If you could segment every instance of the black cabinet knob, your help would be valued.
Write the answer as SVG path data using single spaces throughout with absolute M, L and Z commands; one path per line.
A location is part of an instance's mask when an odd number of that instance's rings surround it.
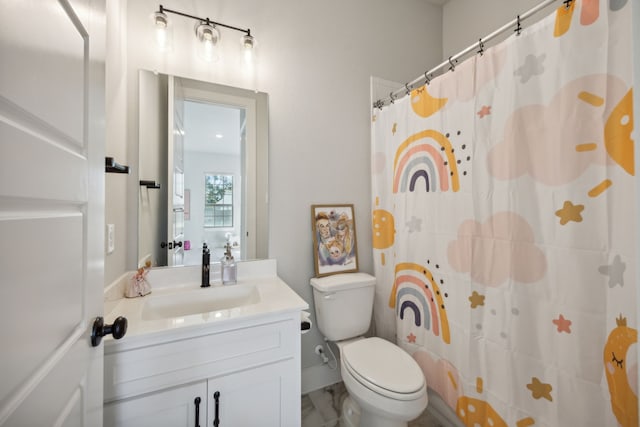
M 128 323 L 126 318 L 119 316 L 112 325 L 104 325 L 104 317 L 96 317 L 93 324 L 91 338 L 92 347 L 95 347 L 99 345 L 103 336 L 111 334 L 116 339 L 122 338 L 126 333 Z
M 173 241 L 173 244 L 174 248 L 177 247 L 182 247 L 183 243 L 184 242 L 178 241 L 180 242 Z

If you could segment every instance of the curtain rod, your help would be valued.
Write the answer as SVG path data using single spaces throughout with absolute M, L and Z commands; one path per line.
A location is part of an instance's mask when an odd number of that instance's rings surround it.
M 477 48 L 481 49 L 478 53 L 483 52 L 485 42 L 487 42 L 506 31 L 512 27 L 516 26 L 515 31 L 519 34 L 521 30 L 521 22 L 536 13 L 559 0 L 546 0 L 522 14 L 485 37 L 479 39 L 479 41 L 466 48 L 430 70 L 426 71 L 423 75 L 406 84 L 402 87 L 390 93 L 388 97 L 378 100 L 373 103 L 373 107 L 381 109 L 384 106 L 389 104 L 403 96 L 408 95 L 412 89 L 422 86 L 426 81 L 427 85 L 433 77 L 433 73 L 439 71 L 448 66 L 450 70 L 454 71 L 457 60 Z M 566 8 L 569 8 L 573 0 L 562 0 Z

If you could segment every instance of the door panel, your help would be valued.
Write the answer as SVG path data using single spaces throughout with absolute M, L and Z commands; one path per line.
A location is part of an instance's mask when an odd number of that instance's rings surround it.
M 5 3 L 0 16 L 0 178 L 0 233 L 3 243 L 0 267 L 0 339 L 3 348 L 0 356 L 0 426 L 73 425 L 98 426 L 102 425 L 102 347 L 91 348 L 89 336 L 93 318 L 102 314 L 104 229 L 104 0 L 29 0 Z M 34 37 L 25 32 L 25 19 L 38 31 Z
M 184 250 L 183 246 L 184 234 L 184 109 L 184 91 L 179 80 L 170 75 L 168 89 L 169 94 L 168 113 L 169 120 L 168 125 L 168 197 L 168 219 L 167 234 L 169 242 L 173 243 L 168 251 L 168 266 L 184 265 Z
M 30 113 L 20 111 L 17 105 L 8 103 L 6 99 L 0 98 L 0 107 L 3 117 L 0 121 L 0 135 L 2 135 L 2 156 L 0 156 L 0 195 L 22 199 L 27 195 L 31 199 L 81 201 L 86 199 L 88 190 L 86 157 L 82 149 L 74 146 L 79 141 L 73 141 L 64 134 L 32 116 L 24 116 Z M 52 185 L 46 180 L 48 176 L 55 176 L 61 181 L 59 185 Z M 29 161 L 15 161 L 19 158 Z M 77 208 L 71 210 L 78 212 Z
M 86 24 L 81 21 L 89 10 L 87 0 L 80 2 L 85 10 L 84 15 L 71 18 L 69 13 L 56 1 L 25 0 L 18 2 L 3 2 L 0 32 L 0 51 L 2 55 L 0 78 L 2 82 L 2 97 L 66 135 L 76 144 L 77 148 L 81 148 L 85 128 L 84 113 L 86 105 L 83 87 L 87 77 L 86 72 L 87 59 L 84 55 Z M 29 28 L 38 30 L 29 37 L 25 26 L 26 18 Z
M 82 213 L 74 212 L 72 206 L 65 206 L 58 213 L 34 210 L 20 212 L 20 218 L 3 217 L 0 221 L 0 234 L 11 243 L 12 252 L 23 254 L 37 262 L 22 261 L 3 256 L 0 260 L 0 268 L 3 286 L 2 297 L 3 308 L 0 312 L 0 325 L 15 325 L 15 327 L 0 328 L 0 340 L 4 343 L 17 343 L 18 345 L 3 346 L 3 379 L 0 383 L 0 396 L 4 399 L 10 397 L 12 390 L 18 389 L 22 381 L 53 356 L 59 345 L 72 335 L 75 329 L 81 327 L 83 320 L 82 263 Z M 70 266 L 63 270 L 57 271 L 60 266 Z M 47 322 L 44 332 L 42 322 Z
M 79 330 L 76 335 L 72 336 L 74 343 L 68 348 L 64 348 L 44 363 L 31 384 L 33 387 L 4 424 L 11 427 L 18 426 L 31 427 L 29 426 L 71 425 L 91 427 L 102 425 L 102 417 L 97 415 L 94 408 L 86 407 L 94 402 L 95 384 L 90 384 L 92 373 L 84 369 L 78 369 L 77 366 L 87 367 L 87 360 L 92 360 L 91 353 L 96 351 L 87 345 L 83 331 Z M 92 368 L 99 372 L 102 368 L 102 361 L 96 361 Z M 60 360 L 56 360 L 56 356 L 60 356 Z

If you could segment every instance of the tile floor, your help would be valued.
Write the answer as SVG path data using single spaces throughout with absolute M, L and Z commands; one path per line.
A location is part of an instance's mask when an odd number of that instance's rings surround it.
M 302 396 L 302 427 L 339 427 L 340 411 L 344 398 L 348 396 L 343 383 L 341 382 L 309 393 Z M 426 410 L 419 418 L 409 423 L 409 427 L 444 427 Z

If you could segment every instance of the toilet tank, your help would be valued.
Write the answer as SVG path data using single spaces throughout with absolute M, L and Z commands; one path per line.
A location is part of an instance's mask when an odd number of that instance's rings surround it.
M 318 278 L 312 278 L 310 282 L 313 289 L 317 327 L 329 341 L 338 341 L 356 337 L 368 331 L 372 315 L 376 278 L 366 273 L 344 273 Z

